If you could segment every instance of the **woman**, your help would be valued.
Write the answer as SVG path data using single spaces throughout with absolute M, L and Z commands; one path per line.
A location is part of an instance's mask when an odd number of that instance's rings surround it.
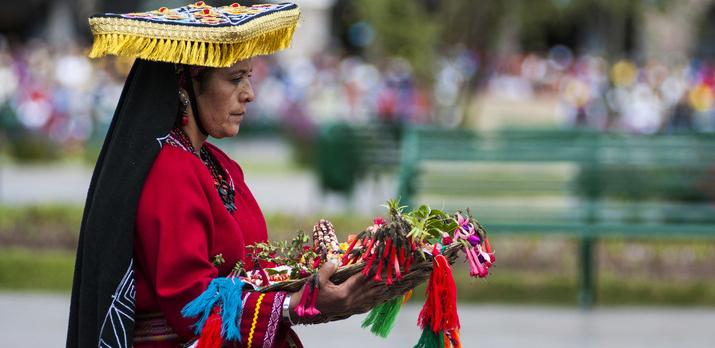
M 147 13 L 120 15 L 109 14 L 89 19 L 96 39 L 91 56 L 118 54 L 133 56 L 137 58 L 128 78 L 92 178 L 82 223 L 75 273 L 67 347 L 178 347 L 195 342 L 197 335 L 192 320 L 181 315 L 182 308 L 205 291 L 215 279 L 227 276 L 236 262 L 240 261 L 251 267 L 245 252 L 247 245 L 268 239 L 263 214 L 246 185 L 240 167 L 216 147 L 207 142 L 208 137 L 221 138 L 235 136 L 254 96 L 250 82 L 251 56 L 269 53 L 287 47 L 298 17 L 298 9 L 294 4 L 264 5 L 247 8 L 236 5 L 214 8 L 199 2 L 176 10 L 161 9 Z M 300 342 L 290 328 L 291 323 L 316 323 L 337 315 L 344 317 L 363 312 L 375 305 L 374 300 L 382 288 L 358 274 L 340 285 L 333 284 L 328 280 L 337 267 L 327 262 L 319 271 L 321 284 L 317 305 L 323 316 L 310 319 L 296 317 L 294 310 L 302 293 L 244 293 L 239 300 L 244 305 L 236 314 L 241 337 L 234 345 L 249 347 L 300 347 Z

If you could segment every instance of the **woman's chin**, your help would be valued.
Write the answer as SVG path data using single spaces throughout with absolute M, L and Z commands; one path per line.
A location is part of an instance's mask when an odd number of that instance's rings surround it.
M 240 124 L 239 124 L 235 126 L 231 128 L 231 129 L 228 136 L 230 137 L 234 137 L 235 136 L 239 133 L 240 129 Z
M 220 139 L 229 137 L 234 137 L 238 134 L 240 129 L 240 125 L 236 125 L 229 128 L 224 128 L 221 132 L 217 134 L 213 134 L 213 131 L 208 134 L 215 139 Z

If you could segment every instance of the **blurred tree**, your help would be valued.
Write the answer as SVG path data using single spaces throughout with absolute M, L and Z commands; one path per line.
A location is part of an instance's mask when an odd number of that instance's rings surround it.
M 439 37 L 439 16 L 430 10 L 432 2 L 422 1 L 387 0 L 363 0 L 355 3 L 358 13 L 367 20 L 375 33 L 375 41 L 370 50 L 367 54 L 376 57 L 384 57 L 397 56 L 407 59 L 412 65 L 419 80 L 429 83 L 434 76 L 433 65 L 435 45 Z

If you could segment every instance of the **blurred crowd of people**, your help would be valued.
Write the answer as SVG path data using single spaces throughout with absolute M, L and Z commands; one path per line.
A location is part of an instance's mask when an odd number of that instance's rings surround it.
M 641 134 L 676 131 L 715 131 L 715 67 L 695 60 L 679 66 L 670 66 L 657 62 L 639 64 L 625 59 L 611 63 L 602 57 L 588 55 L 576 56 L 566 47 L 556 46 L 546 54 L 528 53 L 492 59 L 479 76 L 484 79 L 480 90 L 472 91 L 467 86 L 480 70 L 478 55 L 463 48 L 457 48 L 439 58 L 435 66 L 432 86 L 429 90 L 416 83 L 416 74 L 408 61 L 396 57 L 373 64 L 358 57 L 340 57 L 329 52 L 316 57 L 292 58 L 283 62 L 276 57 L 254 59 L 253 86 L 258 97 L 251 107 L 247 123 L 280 125 L 304 136 L 311 136 L 319 123 L 336 120 L 358 123 L 380 120 L 395 123 L 424 123 L 459 124 L 462 112 L 460 101 L 465 93 L 487 93 L 524 101 L 545 96 L 560 99 L 556 112 L 567 126 L 622 131 Z M 88 47 L 71 43 L 56 46 L 38 39 L 15 46 L 0 38 L 0 128 L 9 136 L 31 133 L 48 137 L 53 143 L 80 144 L 103 138 L 120 95 L 124 79 L 132 62 L 119 57 L 90 61 L 86 56 Z
M 532 53 L 499 58 L 491 69 L 488 85 L 490 93 L 517 100 L 528 100 L 546 95 L 558 97 L 560 102 L 556 114 L 567 126 L 620 131 L 637 134 L 650 134 L 662 132 L 699 131 L 710 132 L 715 130 L 715 65 L 696 59 L 680 64 L 669 65 L 656 61 L 650 61 L 640 64 L 624 58 L 610 63 L 603 57 L 592 55 L 575 56 L 569 48 L 562 46 L 555 46 L 546 54 L 541 55 Z
M 104 135 L 121 92 L 122 85 L 127 69 L 122 67 L 120 62 L 94 64 L 87 59 L 85 48 L 70 42 L 60 45 L 51 45 L 46 42 L 37 40 L 30 41 L 20 46 L 11 46 L 0 36 L 0 126 L 10 138 L 36 134 L 47 136 L 52 142 L 67 144 L 82 144 L 98 133 Z
M 426 123 L 430 121 L 432 97 L 427 90 L 418 88 L 410 64 L 405 60 L 397 58 L 388 60 L 380 67 L 356 57 L 341 58 L 328 53 L 314 58 L 292 58 L 283 63 L 276 57 L 258 57 L 253 60 L 252 84 L 258 98 L 250 107 L 247 123 L 281 125 L 294 132 L 311 134 L 319 123 L 335 120 L 358 123 L 379 119 L 390 122 Z M 123 86 L 124 79 L 131 67 L 131 61 L 114 57 L 97 60 L 86 59 L 88 47 L 74 44 L 56 45 L 36 40 L 17 45 L 9 45 L 0 37 L 0 119 L 0 129 L 10 136 L 29 133 L 47 136 L 51 141 L 64 144 L 83 143 L 95 139 L 102 139 L 108 127 Z M 453 87 L 452 94 L 460 89 Z

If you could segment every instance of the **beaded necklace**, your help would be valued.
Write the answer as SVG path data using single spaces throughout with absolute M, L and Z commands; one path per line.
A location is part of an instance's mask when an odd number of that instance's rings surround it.
M 235 188 L 232 179 L 228 173 L 224 171 L 217 159 L 207 151 L 203 145 L 197 154 L 187 134 L 180 128 L 176 126 L 170 133 L 165 141 L 171 145 L 177 147 L 193 154 L 200 158 L 203 163 L 209 170 L 213 178 L 215 186 L 224 205 L 229 212 L 234 212 L 237 208 L 235 204 Z

